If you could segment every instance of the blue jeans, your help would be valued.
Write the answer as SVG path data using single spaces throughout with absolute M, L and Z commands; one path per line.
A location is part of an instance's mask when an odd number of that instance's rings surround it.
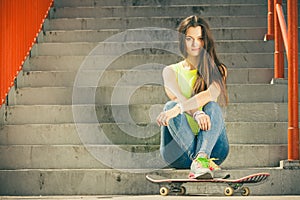
M 209 102 L 203 107 L 203 111 L 210 116 L 211 122 L 211 129 L 207 131 L 200 130 L 197 136 L 193 133 L 187 121 L 185 114 L 180 114 L 174 118 L 169 121 L 169 126 L 161 126 L 161 137 L 160 152 L 164 160 L 172 167 L 179 169 L 186 169 L 190 167 L 192 160 L 196 157 L 199 152 L 205 153 L 211 158 L 216 158 L 219 159 L 214 162 L 219 165 L 225 160 L 229 152 L 229 145 L 225 127 L 225 125 L 220 106 L 215 102 Z M 174 107 L 178 103 L 171 101 L 166 103 L 164 110 L 168 110 Z

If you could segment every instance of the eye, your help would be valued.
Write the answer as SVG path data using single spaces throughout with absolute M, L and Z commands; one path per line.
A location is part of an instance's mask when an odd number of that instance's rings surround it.
M 186 37 L 185 40 L 188 42 L 194 40 L 190 37 Z

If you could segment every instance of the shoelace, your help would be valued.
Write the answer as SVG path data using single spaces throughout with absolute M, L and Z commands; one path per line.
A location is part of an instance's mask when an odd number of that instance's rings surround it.
M 219 160 L 216 158 L 210 158 L 210 159 L 203 157 L 199 157 L 195 160 L 200 163 L 202 167 L 207 168 L 208 168 L 212 171 L 214 170 L 218 170 L 221 168 L 216 164 L 215 164 L 214 160 Z
M 216 158 L 212 158 L 208 159 L 209 161 L 209 166 L 210 170 L 220 170 L 221 168 L 216 164 L 215 164 L 214 160 L 219 160 Z

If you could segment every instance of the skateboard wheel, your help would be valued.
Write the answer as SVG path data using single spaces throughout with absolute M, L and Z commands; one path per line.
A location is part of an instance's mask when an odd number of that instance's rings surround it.
M 185 195 L 186 193 L 186 188 L 183 186 L 180 187 L 180 192 L 177 194 L 181 195 Z
M 164 187 L 164 186 L 160 188 L 160 195 L 165 196 L 167 196 L 169 194 L 170 190 L 166 187 Z
M 243 187 L 241 190 L 242 193 L 240 193 L 244 196 L 249 196 L 250 192 L 250 189 L 247 187 Z
M 234 189 L 230 187 L 226 187 L 224 191 L 224 194 L 227 196 L 232 196 L 234 193 Z

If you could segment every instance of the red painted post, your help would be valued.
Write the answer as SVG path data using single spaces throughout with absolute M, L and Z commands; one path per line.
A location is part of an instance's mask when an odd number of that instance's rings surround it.
M 275 0 L 274 3 L 273 10 L 274 8 L 274 37 L 275 41 L 274 62 L 274 78 L 276 79 L 280 78 L 284 78 L 284 53 L 283 40 L 278 17 L 278 13 L 276 11 L 276 4 L 278 4 L 282 5 L 282 0 Z
M 264 41 L 273 40 L 274 38 L 274 0 L 268 0 L 268 31 L 266 35 L 265 33 Z
M 288 61 L 288 160 L 299 160 L 299 138 L 298 115 L 298 4 L 297 0 L 288 0 L 288 6 L 287 4 L 288 12 L 288 46 L 289 50 Z

